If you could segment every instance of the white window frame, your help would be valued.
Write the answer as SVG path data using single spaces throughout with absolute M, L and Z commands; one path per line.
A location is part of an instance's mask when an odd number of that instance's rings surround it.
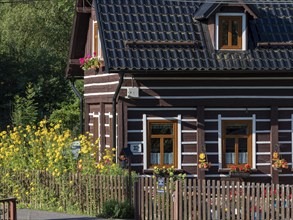
M 181 156 L 182 152 L 181 141 L 182 130 L 182 126 L 181 121 L 182 123 L 182 117 L 180 113 L 177 117 L 170 117 L 166 118 L 162 117 L 147 117 L 146 114 L 143 114 L 143 169 L 146 170 L 148 169 L 147 164 L 147 149 L 148 145 L 147 140 L 147 121 L 150 120 L 177 120 L 177 148 L 178 146 L 177 153 L 177 157 L 178 155 L 177 162 L 178 162 L 176 170 L 177 169 L 181 169 L 182 167 L 182 161 Z
M 95 51 L 94 44 L 95 46 L 95 26 L 97 23 L 97 21 L 93 21 L 92 30 L 92 56 L 94 52 L 98 53 L 96 54 L 99 60 L 103 60 L 102 53 L 101 43 L 99 29 L 97 30 L 98 40 L 98 51 Z
M 219 50 L 219 17 L 222 16 L 241 16 L 242 18 L 242 48 L 240 49 L 220 49 L 223 50 L 247 50 L 247 29 L 246 18 L 246 14 L 244 13 L 218 13 L 216 14 L 215 25 L 215 49 L 218 50 Z
M 222 169 L 223 167 L 223 163 L 222 158 L 223 160 L 222 153 L 223 155 L 222 148 L 222 121 L 226 121 L 249 120 L 252 122 L 252 169 L 256 169 L 256 115 L 254 114 L 253 113 L 252 117 L 222 117 L 219 113 L 218 118 L 218 148 L 219 156 L 218 154 L 219 169 Z

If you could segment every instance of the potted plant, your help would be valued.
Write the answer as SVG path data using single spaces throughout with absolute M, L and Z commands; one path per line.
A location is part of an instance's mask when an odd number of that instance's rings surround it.
M 275 151 L 273 154 L 272 165 L 272 166 L 274 170 L 279 170 L 277 171 L 282 172 L 282 169 L 288 169 L 288 164 L 286 160 L 285 159 L 281 159 L 279 156 L 279 153 Z
M 251 170 L 251 166 L 248 164 L 243 165 L 245 166 L 231 166 L 230 169 L 230 177 L 238 177 L 245 178 L 250 176 Z
M 211 162 L 210 164 L 207 160 L 206 154 L 204 153 L 200 153 L 199 158 L 198 168 L 201 169 L 208 170 L 211 166 Z
M 80 67 L 84 70 L 86 71 L 91 69 L 94 70 L 95 70 L 100 67 L 100 62 L 98 56 L 97 58 L 95 51 L 93 56 L 92 56 L 89 54 L 84 57 L 79 59 L 80 63 Z

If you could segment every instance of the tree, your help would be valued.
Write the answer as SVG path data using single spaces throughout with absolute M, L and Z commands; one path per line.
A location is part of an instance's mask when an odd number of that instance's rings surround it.
M 26 95 L 25 97 L 21 97 L 18 95 L 15 96 L 15 101 L 12 116 L 13 125 L 15 126 L 24 125 L 35 124 L 37 121 L 38 111 L 37 104 L 35 101 L 35 93 L 31 83 L 29 83 L 26 88 Z

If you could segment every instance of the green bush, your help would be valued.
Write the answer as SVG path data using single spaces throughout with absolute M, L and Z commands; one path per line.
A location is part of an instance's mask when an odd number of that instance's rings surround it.
M 119 203 L 118 201 L 114 200 L 108 200 L 103 204 L 102 209 L 101 217 L 106 218 L 114 218 L 127 219 L 134 218 L 134 209 L 131 205 L 129 201 L 127 201 Z

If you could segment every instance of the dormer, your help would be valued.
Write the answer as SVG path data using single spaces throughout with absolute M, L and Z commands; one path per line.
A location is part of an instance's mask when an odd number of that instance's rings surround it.
M 253 6 L 244 4 L 226 4 L 210 3 L 202 4 L 195 14 L 194 17 L 195 20 L 206 23 L 208 26 L 208 31 L 210 38 L 212 44 L 215 50 L 236 50 L 242 51 L 247 50 L 248 28 L 249 20 L 255 19 L 258 17 L 256 12 Z

